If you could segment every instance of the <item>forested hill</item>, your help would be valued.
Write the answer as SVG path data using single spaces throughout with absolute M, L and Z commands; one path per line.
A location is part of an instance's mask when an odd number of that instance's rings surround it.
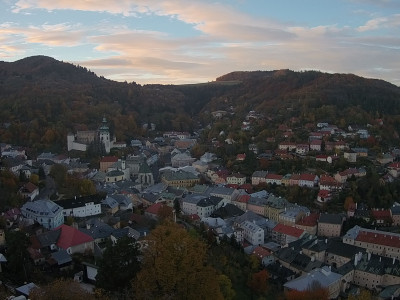
M 217 110 L 229 110 L 239 120 L 252 109 L 265 116 L 274 116 L 278 122 L 294 116 L 306 121 L 335 121 L 341 118 L 343 123 L 354 122 L 361 124 L 378 117 L 391 116 L 391 126 L 397 130 L 399 126 L 397 116 L 400 112 L 400 88 L 381 80 L 367 79 L 347 74 L 328 74 L 314 71 L 294 72 L 289 70 L 242 72 L 235 72 L 227 74 L 210 83 L 187 85 L 139 85 L 134 82 L 128 83 L 117 82 L 100 77 L 85 68 L 44 56 L 34 56 L 14 62 L 0 62 L 0 142 L 28 145 L 41 150 L 51 150 L 60 152 L 66 145 L 66 134 L 71 131 L 97 128 L 104 115 L 108 120 L 118 140 L 128 140 L 144 134 L 142 124 L 151 122 L 156 124 L 156 129 L 193 131 L 197 126 L 199 121 L 206 126 L 211 121 L 210 112 Z

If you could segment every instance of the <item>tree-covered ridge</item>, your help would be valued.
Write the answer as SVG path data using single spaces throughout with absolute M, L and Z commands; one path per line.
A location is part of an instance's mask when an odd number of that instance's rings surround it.
M 34 149 L 59 151 L 65 150 L 67 133 L 79 130 L 96 129 L 104 115 L 109 122 L 111 130 L 116 136 L 117 140 L 126 141 L 144 134 L 142 124 L 155 123 L 156 129 L 186 131 L 192 132 L 198 128 L 212 123 L 211 112 L 218 110 L 225 110 L 234 115 L 235 123 L 229 125 L 234 131 L 250 110 L 254 110 L 266 118 L 270 118 L 273 123 L 260 123 L 259 128 L 273 127 L 293 117 L 299 118 L 301 126 L 308 122 L 325 121 L 339 125 L 372 123 L 376 118 L 386 118 L 385 125 L 386 138 L 392 138 L 393 133 L 400 130 L 400 121 L 398 117 L 400 110 L 400 88 L 381 80 L 367 79 L 349 74 L 329 74 L 315 71 L 297 72 L 288 70 L 243 72 L 234 72 L 220 77 L 215 82 L 189 85 L 139 85 L 135 83 L 117 82 L 105 79 L 84 68 L 43 56 L 34 56 L 11 63 L 0 62 L 0 141 L 20 145 L 31 145 Z

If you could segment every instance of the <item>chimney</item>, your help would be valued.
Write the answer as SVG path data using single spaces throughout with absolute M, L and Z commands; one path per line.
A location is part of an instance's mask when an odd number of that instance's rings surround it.
M 395 263 L 396 259 L 397 258 L 393 257 L 393 266 Z
M 369 251 L 367 253 L 368 259 L 369 262 L 371 258 L 371 254 Z

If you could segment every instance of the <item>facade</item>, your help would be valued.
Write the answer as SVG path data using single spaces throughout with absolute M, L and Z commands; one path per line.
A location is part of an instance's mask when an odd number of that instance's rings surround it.
M 337 214 L 321 214 L 319 219 L 318 222 L 318 236 L 331 237 L 337 237 L 341 236 L 341 232 L 343 221 L 343 217 Z
M 240 228 L 242 228 L 244 232 L 244 239 L 248 241 L 250 244 L 255 245 L 259 245 L 264 243 L 264 230 L 259 226 L 254 223 L 256 222 L 251 222 L 247 220 L 240 224 Z
M 343 242 L 356 246 L 360 247 L 369 251 L 370 253 L 399 260 L 400 258 L 400 234 L 394 233 L 384 232 L 384 231 L 368 229 L 357 226 L 355 226 L 346 233 L 343 237 Z
M 246 183 L 246 176 L 241 174 L 236 173 L 234 174 L 228 175 L 226 179 L 228 185 L 229 184 L 238 185 L 242 185 Z
M 175 172 L 174 171 L 170 171 L 164 172 L 161 176 L 161 181 L 165 184 L 169 186 L 178 187 L 191 187 L 200 182 L 199 178 L 193 174 L 192 173 L 181 170 Z
M 98 130 L 90 131 L 78 131 L 76 134 L 70 133 L 67 136 L 67 145 L 68 151 L 74 150 L 81 151 L 86 151 L 91 143 L 101 143 L 104 147 L 106 153 L 110 153 L 110 149 L 114 147 L 114 142 L 116 145 L 116 139 L 110 136 L 109 127 L 108 127 L 106 118 L 103 118 L 102 123 Z M 121 143 L 118 143 L 118 148 L 121 148 Z M 126 146 L 124 143 L 122 146 Z
M 63 214 L 66 218 L 67 216 L 80 217 L 86 217 L 101 214 L 101 199 L 95 195 L 91 196 L 81 197 L 76 197 L 72 199 L 60 200 L 56 203 L 63 208 Z
M 67 251 L 67 253 L 71 255 L 77 253 L 86 253 L 88 252 L 93 253 L 94 247 L 94 241 L 92 237 L 84 233 L 73 227 L 63 224 L 53 230 L 59 230 L 60 234 L 59 238 L 57 242 L 57 246 L 59 249 L 63 249 Z
M 261 183 L 265 183 L 266 181 L 266 177 L 268 173 L 269 172 L 263 171 L 256 171 L 252 174 L 251 179 L 251 184 L 255 186 Z
M 22 206 L 21 211 L 22 214 L 25 218 L 32 219 L 44 227 L 48 229 L 53 229 L 59 226 L 64 223 L 64 219 L 63 210 L 61 206 L 50 200 L 36 200 L 38 201 L 28 202 Z
M 329 299 L 335 299 L 339 296 L 340 290 L 340 286 L 342 277 L 339 273 L 332 272 L 330 266 L 324 267 L 313 270 L 307 274 L 301 276 L 284 284 L 284 290 L 291 290 L 304 291 L 308 289 L 313 286 L 315 281 L 319 286 L 328 289 Z

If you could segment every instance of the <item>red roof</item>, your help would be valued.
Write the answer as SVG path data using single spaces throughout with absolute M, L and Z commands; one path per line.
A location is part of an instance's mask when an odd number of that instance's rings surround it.
M 304 174 L 304 173 L 300 175 L 300 180 L 306 181 L 310 181 L 314 182 L 314 181 L 316 177 L 316 175 L 312 174 Z
M 275 174 L 268 174 L 266 177 L 266 179 L 268 179 L 281 180 L 283 177 L 283 175 Z
M 30 193 L 31 193 L 37 189 L 37 186 L 30 182 L 29 182 L 24 185 L 24 189 Z
M 296 228 L 292 226 L 285 225 L 280 223 L 278 223 L 273 229 L 273 231 L 290 236 L 296 237 L 299 238 L 304 232 L 304 230 Z
M 160 209 L 163 205 L 160 201 L 159 203 L 156 203 L 150 206 L 146 209 L 146 212 L 149 213 L 156 215 L 157 215 Z
M 356 241 L 364 242 L 373 244 L 377 244 L 379 245 L 400 248 L 400 238 L 398 235 L 394 235 L 381 233 L 377 231 L 360 231 L 356 239 Z
M 318 194 L 318 197 L 325 198 L 329 197 L 330 195 L 331 197 L 331 192 L 328 190 L 320 190 Z
M 112 156 L 107 156 L 103 157 L 100 161 L 101 162 L 116 162 L 118 161 L 118 157 Z
M 64 224 L 54 229 L 55 230 L 61 230 L 60 236 L 57 242 L 57 246 L 65 250 L 69 248 L 70 247 L 83 244 L 89 242 L 93 241 L 92 237 L 84 233 L 73 227 Z
M 237 202 L 247 203 L 251 196 L 249 195 L 242 195 L 238 198 Z
M 271 255 L 271 252 L 268 250 L 260 246 L 258 246 L 253 250 L 252 254 L 256 255 L 257 257 L 261 259 L 267 256 Z
M 296 224 L 302 226 L 316 226 L 319 218 L 319 213 L 311 213 L 310 215 L 303 218 L 299 220 Z
M 384 220 L 391 219 L 391 211 L 389 210 L 378 210 L 375 209 L 371 210 L 371 212 L 372 216 L 377 220 Z
M 388 167 L 394 169 L 400 169 L 400 162 L 393 162 L 395 163 L 391 163 Z

